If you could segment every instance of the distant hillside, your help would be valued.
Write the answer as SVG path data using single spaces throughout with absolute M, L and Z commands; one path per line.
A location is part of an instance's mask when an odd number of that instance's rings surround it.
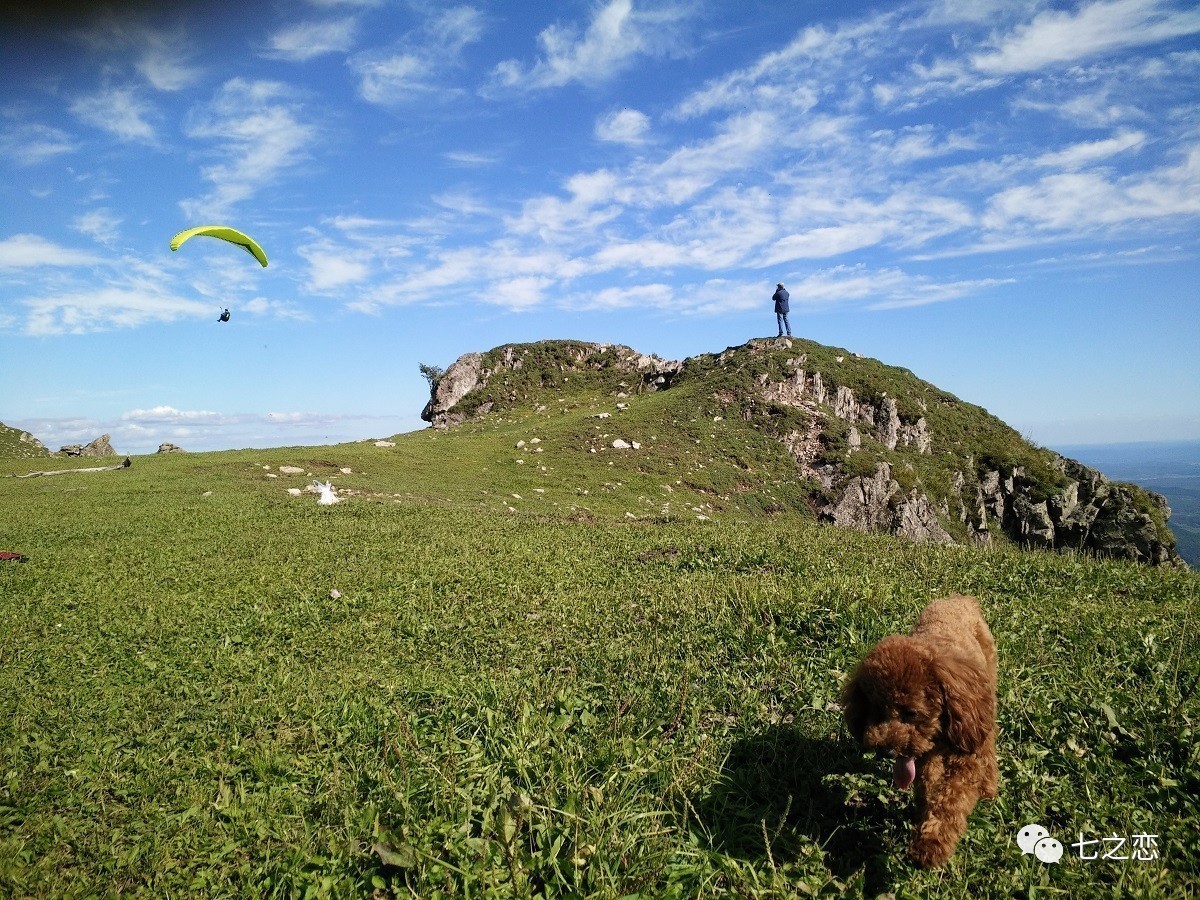
M 843 527 L 903 535 L 919 541 L 984 545 L 1000 540 L 1032 548 L 1068 550 L 1158 564 L 1180 564 L 1164 498 L 1134 485 L 1109 481 L 1102 473 L 1030 443 L 999 419 L 900 368 L 802 339 L 761 340 L 680 361 L 668 361 L 624 347 L 565 340 L 501 346 L 485 353 L 467 353 L 434 380 L 422 418 L 441 429 L 490 421 L 545 420 L 543 429 L 589 453 L 607 452 L 613 470 L 671 478 L 724 506 L 757 515 L 797 512 Z
M 0 458 L 34 458 L 50 456 L 51 452 L 36 438 L 27 433 L 0 423 Z

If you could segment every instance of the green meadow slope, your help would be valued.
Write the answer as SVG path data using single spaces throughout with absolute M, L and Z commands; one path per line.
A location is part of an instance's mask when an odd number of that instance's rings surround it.
M 1010 543 L 941 545 L 820 525 L 792 454 L 709 385 L 688 397 L 684 370 L 670 389 L 641 392 L 615 367 L 596 382 L 570 377 L 525 399 L 514 375 L 487 415 L 458 426 L 351 445 L 135 457 L 127 470 L 16 479 L 43 464 L 0 459 L 0 547 L 28 557 L 0 567 L 0 892 L 7 896 L 559 897 L 808 897 L 1188 896 L 1200 892 L 1198 575 L 1183 569 L 1020 549 Z M 863 754 L 848 741 L 835 699 L 846 672 L 883 635 L 908 628 L 928 600 L 956 590 L 978 595 L 1001 652 L 999 699 L 1001 798 L 979 806 L 957 854 L 942 872 L 916 872 L 905 859 L 908 796 L 890 787 L 890 763 Z M 1079 859 L 1078 840 L 1153 834 L 1153 859 Z M 1057 866 L 1020 854 L 1013 837 L 1027 823 L 1040 823 L 1068 847 Z M 331 479 L 343 501 L 323 508 L 306 486 Z
M 0 423 L 0 459 L 40 458 L 50 456 L 51 452 L 35 438 L 27 433 Z
M 560 340 L 500 346 L 484 354 L 466 354 L 435 382 L 423 417 L 441 427 L 457 428 L 519 421 L 548 432 L 565 453 L 618 451 L 608 464 L 648 476 L 661 492 L 671 480 L 708 496 L 708 506 L 731 514 L 798 513 L 854 528 L 904 534 L 918 540 L 986 545 L 996 542 L 1179 565 L 1165 499 L 1134 484 L 1112 483 L 1101 473 L 1032 444 L 999 419 L 898 367 L 802 339 L 762 340 L 671 363 L 619 346 Z

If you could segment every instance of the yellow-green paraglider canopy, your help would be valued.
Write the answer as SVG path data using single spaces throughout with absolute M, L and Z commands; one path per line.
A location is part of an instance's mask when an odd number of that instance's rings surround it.
M 217 225 L 207 225 L 193 228 L 179 233 L 171 240 L 170 245 L 172 251 L 178 250 L 182 245 L 195 236 L 208 236 L 220 239 L 240 246 L 253 256 L 265 268 L 268 264 L 267 257 L 261 246 L 253 239 L 242 232 L 227 226 Z

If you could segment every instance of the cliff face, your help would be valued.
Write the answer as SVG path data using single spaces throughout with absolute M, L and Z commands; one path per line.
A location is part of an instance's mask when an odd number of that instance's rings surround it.
M 906 371 L 808 340 L 762 340 L 677 362 L 641 354 L 629 347 L 562 341 L 507 346 L 463 356 L 435 383 L 421 418 L 442 429 L 491 413 L 560 402 L 563 391 L 591 391 L 633 403 L 640 394 L 669 390 L 677 402 L 678 415 L 728 421 L 773 437 L 781 451 L 777 460 L 760 459 L 754 469 L 802 483 L 807 489 L 806 510 L 839 527 L 888 532 L 919 541 L 984 545 L 1001 540 L 1032 548 L 1081 552 L 1157 565 L 1180 564 L 1167 521 L 1171 513 L 1164 498 L 1135 486 L 1110 482 L 1102 473 L 1030 443 L 985 410 L 962 401 Z

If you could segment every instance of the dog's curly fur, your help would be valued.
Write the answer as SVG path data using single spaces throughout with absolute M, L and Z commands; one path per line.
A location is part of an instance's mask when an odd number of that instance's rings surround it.
M 995 722 L 997 657 L 993 637 L 974 598 L 956 594 L 928 604 L 910 635 L 891 635 L 876 645 L 849 676 L 841 697 L 848 729 L 863 747 L 891 754 L 896 759 L 895 784 L 905 788 L 915 781 L 916 817 L 908 853 L 923 868 L 940 867 L 952 856 L 978 798 L 996 798 L 999 780 L 995 748 Z

